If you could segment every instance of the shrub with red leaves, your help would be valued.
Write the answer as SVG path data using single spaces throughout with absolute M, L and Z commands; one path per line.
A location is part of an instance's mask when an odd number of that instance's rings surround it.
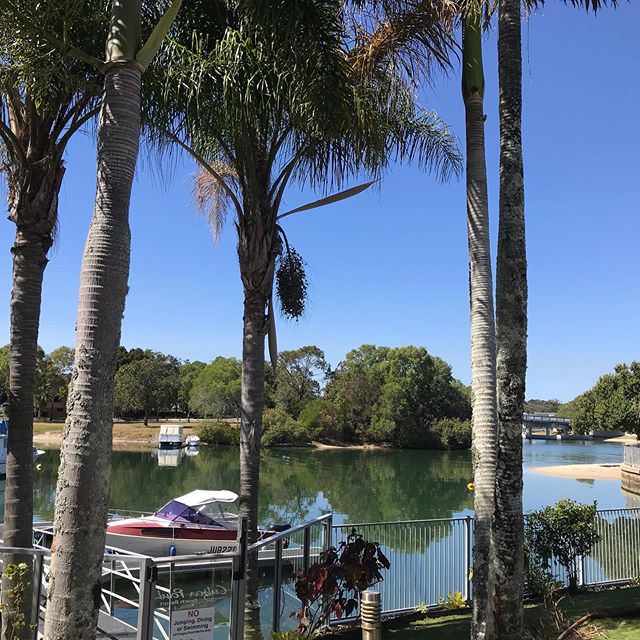
M 341 542 L 337 549 L 333 546 L 320 555 L 319 562 L 310 566 L 306 572 L 302 570 L 298 571 L 295 578 L 295 587 L 297 596 L 302 603 L 302 609 L 290 615 L 298 617 L 299 625 L 297 631 L 299 635 L 311 634 L 327 621 L 332 614 L 339 619 L 350 616 L 358 606 L 358 597 L 361 592 L 383 580 L 381 569 L 389 569 L 390 563 L 381 550 L 379 543 L 366 541 L 353 529 L 345 541 Z

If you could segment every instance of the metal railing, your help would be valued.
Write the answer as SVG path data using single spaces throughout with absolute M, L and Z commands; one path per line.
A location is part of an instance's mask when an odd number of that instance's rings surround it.
M 334 526 L 336 544 L 345 541 L 352 530 L 363 536 L 366 540 L 378 542 L 390 562 L 390 569 L 383 572 L 384 580 L 372 588 L 381 593 L 383 613 L 387 615 L 415 609 L 420 606 L 434 606 L 454 592 L 461 593 L 465 600 L 471 599 L 471 554 L 473 530 L 473 519 L 469 517 L 460 518 L 345 524 Z
M 384 580 L 372 588 L 381 593 L 383 615 L 389 615 L 415 609 L 422 606 L 436 607 L 456 592 L 469 602 L 472 596 L 471 565 L 471 552 L 473 541 L 473 517 L 446 519 L 345 524 L 334 525 L 334 540 L 337 545 L 353 530 L 368 540 L 378 542 L 391 564 L 389 571 L 383 571 Z M 578 587 L 622 584 L 640 578 L 640 509 L 615 509 L 597 511 L 596 528 L 601 539 L 594 547 L 589 555 L 579 559 Z M 557 579 L 568 585 L 566 573 L 557 563 L 552 562 L 552 572 Z
M 306 571 L 311 564 L 318 561 L 320 554 L 332 546 L 332 529 L 333 514 L 327 513 L 305 523 L 293 527 L 248 546 L 247 550 L 248 562 L 254 561 L 257 554 L 261 580 L 260 623 L 266 638 L 273 632 L 291 630 L 297 626 L 297 622 L 291 617 L 291 613 L 300 609 L 301 604 L 295 593 L 294 585 L 296 573 L 301 570 Z
M 181 585 L 182 575 L 186 576 L 184 585 L 197 574 L 198 585 L 209 579 L 216 583 L 216 575 L 223 574 L 225 585 L 221 593 L 219 589 L 210 591 L 212 600 L 223 601 L 222 614 L 226 610 L 226 619 L 221 625 L 229 627 L 230 632 L 237 621 L 233 619 L 232 601 L 242 601 L 239 596 L 234 597 L 233 590 L 234 585 L 233 572 L 237 568 L 238 554 L 200 554 L 176 557 L 152 558 L 109 547 L 103 558 L 101 599 L 102 605 L 100 611 L 107 617 L 101 617 L 97 626 L 113 636 L 125 629 L 135 630 L 137 640 L 169 640 L 172 615 L 177 610 L 189 608 L 190 601 L 176 601 L 176 590 L 184 593 L 184 589 L 176 588 L 176 584 Z M 0 565 L 4 566 L 5 558 L 33 559 L 28 579 L 32 597 L 31 618 L 28 624 L 34 628 L 33 639 L 37 640 L 40 623 L 44 618 L 51 554 L 50 550 L 45 548 L 21 549 L 0 546 Z M 203 600 L 200 590 L 196 596 L 196 605 L 201 607 Z
M 310 568 L 330 546 L 339 546 L 353 530 L 368 540 L 378 542 L 392 565 L 375 589 L 381 593 L 383 613 L 387 615 L 416 609 L 421 606 L 436 607 L 454 593 L 459 593 L 468 602 L 472 597 L 471 570 L 473 535 L 473 517 L 387 522 L 353 523 L 333 525 L 332 514 L 327 514 L 250 545 L 246 545 L 246 532 L 243 525 L 239 554 L 199 555 L 159 558 L 137 556 L 113 547 L 108 548 L 103 563 L 102 620 L 136 630 L 136 640 L 170 640 L 172 622 L 189 608 L 215 608 L 215 628 L 232 638 L 243 638 L 247 559 L 257 561 L 260 625 L 266 638 L 274 631 L 287 631 L 298 625 L 291 613 L 300 610 L 301 604 L 295 593 L 296 572 Z M 601 538 L 589 555 L 579 560 L 578 586 L 613 585 L 627 582 L 640 577 L 640 509 L 615 509 L 597 511 L 596 527 Z M 0 547 L 0 563 L 8 556 L 31 556 L 33 623 L 38 624 L 37 614 L 43 612 L 50 562 L 50 551 L 43 547 L 26 550 Z M 34 529 L 35 540 L 46 545 L 47 527 Z M 557 578 L 566 582 L 564 571 L 556 565 L 552 569 Z

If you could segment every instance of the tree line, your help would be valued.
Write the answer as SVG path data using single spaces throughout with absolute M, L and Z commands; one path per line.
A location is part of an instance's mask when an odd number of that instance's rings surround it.
M 471 412 L 470 389 L 454 378 L 449 364 L 420 347 L 410 346 L 395 348 L 365 345 L 348 353 L 335 369 L 331 368 L 322 350 L 313 344 L 298 349 L 279 351 L 275 372 L 269 364 L 265 370 L 265 406 L 268 411 L 267 421 L 297 431 L 295 442 L 315 440 L 338 443 L 370 443 L 406 448 L 469 448 L 471 443 Z M 115 377 L 114 416 L 126 419 L 143 418 L 145 426 L 152 416 L 213 419 L 240 418 L 242 362 L 237 358 L 218 356 L 209 363 L 201 361 L 181 361 L 175 356 L 137 347 L 129 350 L 120 346 Z M 40 349 L 34 408 L 37 416 L 49 402 L 66 400 L 73 359 L 73 349 L 61 347 L 47 354 Z M 0 374 L 5 375 L 7 346 L 0 349 Z
M 562 415 L 570 418 L 573 431 L 587 434 L 593 431 L 621 431 L 635 434 L 640 438 L 640 362 L 634 361 L 628 364 L 617 364 L 613 372 L 602 375 L 592 388 L 580 394 L 570 402 L 562 404 L 559 409 Z
M 409 346 L 397 348 L 364 345 L 348 353 L 343 361 L 332 371 L 321 349 L 313 345 L 279 353 L 275 374 L 269 369 L 266 374 L 263 440 L 269 445 L 286 444 L 304 444 L 314 440 L 330 443 L 368 443 L 406 448 L 467 449 L 471 446 L 471 411 L 470 390 L 452 376 L 450 366 L 443 360 L 430 354 L 422 347 Z M 191 393 L 192 405 L 207 398 L 208 408 L 240 407 L 240 377 L 235 382 L 227 376 L 229 359 L 225 359 L 225 370 L 219 358 L 196 376 Z M 204 440 L 217 444 L 238 444 L 239 434 L 221 424 L 201 425 L 200 433 Z

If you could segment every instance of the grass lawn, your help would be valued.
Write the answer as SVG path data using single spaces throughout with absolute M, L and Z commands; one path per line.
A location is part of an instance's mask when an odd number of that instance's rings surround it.
M 414 622 L 402 628 L 390 628 L 383 631 L 383 638 L 391 640 L 468 640 L 470 632 L 470 619 L 468 614 L 436 618 L 428 618 Z M 573 603 L 566 597 L 563 603 L 570 619 L 574 620 L 586 613 L 602 607 L 631 605 L 640 602 L 640 587 L 620 590 L 586 594 L 577 597 Z M 602 629 L 601 640 L 640 640 L 640 619 L 606 619 L 593 621 L 595 625 Z M 528 607 L 525 613 L 525 619 L 535 620 L 539 614 L 539 607 Z

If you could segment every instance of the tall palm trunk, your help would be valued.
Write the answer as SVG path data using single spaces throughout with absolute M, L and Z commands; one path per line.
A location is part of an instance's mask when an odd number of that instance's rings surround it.
M 471 358 L 472 372 L 474 496 L 475 519 L 473 555 L 473 605 L 472 638 L 479 640 L 493 640 L 493 567 L 492 522 L 494 507 L 497 420 L 496 397 L 495 332 L 492 274 L 490 252 L 488 203 L 485 155 L 483 99 L 484 88 L 480 18 L 478 14 L 466 14 L 464 18 L 463 39 L 463 79 L 462 86 L 466 115 L 467 218 L 470 272 Z
M 269 223 L 269 213 L 257 212 L 248 220 L 241 220 L 239 227 L 239 260 L 244 292 L 243 338 L 240 437 L 240 515 L 246 518 L 249 544 L 258 540 L 258 505 L 262 419 L 264 408 L 265 362 L 265 337 L 267 333 L 267 306 L 273 285 L 275 257 L 275 218 Z M 262 638 L 258 597 L 258 554 L 251 554 L 247 560 L 247 591 L 245 611 L 245 638 Z
M 23 166 L 16 167 L 10 178 L 10 217 L 17 225 L 15 240 L 12 250 L 13 258 L 13 273 L 10 312 L 9 412 L 8 450 L 6 472 L 3 539 L 6 546 L 28 548 L 32 546 L 33 500 L 33 431 L 34 395 L 42 284 L 48 251 L 52 243 L 52 235 L 57 216 L 58 195 L 64 170 L 61 162 L 50 162 L 46 155 L 39 154 L 37 158 L 27 158 Z M 5 599 L 4 603 L 9 609 L 8 615 L 3 616 L 3 637 L 12 637 L 12 621 L 16 614 L 23 613 L 26 619 L 31 619 L 30 598 L 25 598 L 20 611 L 15 611 L 13 603 Z M 10 579 L 5 578 L 3 594 L 7 594 L 11 586 Z M 30 560 L 16 556 L 5 561 L 15 563 Z
M 56 546 L 53 554 L 46 615 L 45 636 L 48 640 L 88 640 L 95 637 L 101 589 L 101 572 L 110 483 L 114 380 L 127 287 L 130 257 L 129 204 L 139 145 L 141 68 L 133 61 L 139 44 L 140 22 L 140 0 L 125 3 L 114 0 L 111 31 L 107 46 L 111 61 L 106 68 L 97 144 L 97 186 L 94 210 L 82 261 L 74 369 L 68 397 L 67 417 L 61 455 L 54 522 Z
M 498 41 L 500 133 L 500 206 L 496 291 L 497 333 L 497 366 L 499 423 L 495 526 L 496 562 L 496 611 L 497 637 L 501 640 L 522 640 L 523 567 L 522 448 L 522 418 L 525 394 L 527 323 L 527 276 L 524 207 L 523 163 L 521 129 L 522 94 L 521 29 L 520 0 L 501 0 L 499 4 L 499 37 Z

